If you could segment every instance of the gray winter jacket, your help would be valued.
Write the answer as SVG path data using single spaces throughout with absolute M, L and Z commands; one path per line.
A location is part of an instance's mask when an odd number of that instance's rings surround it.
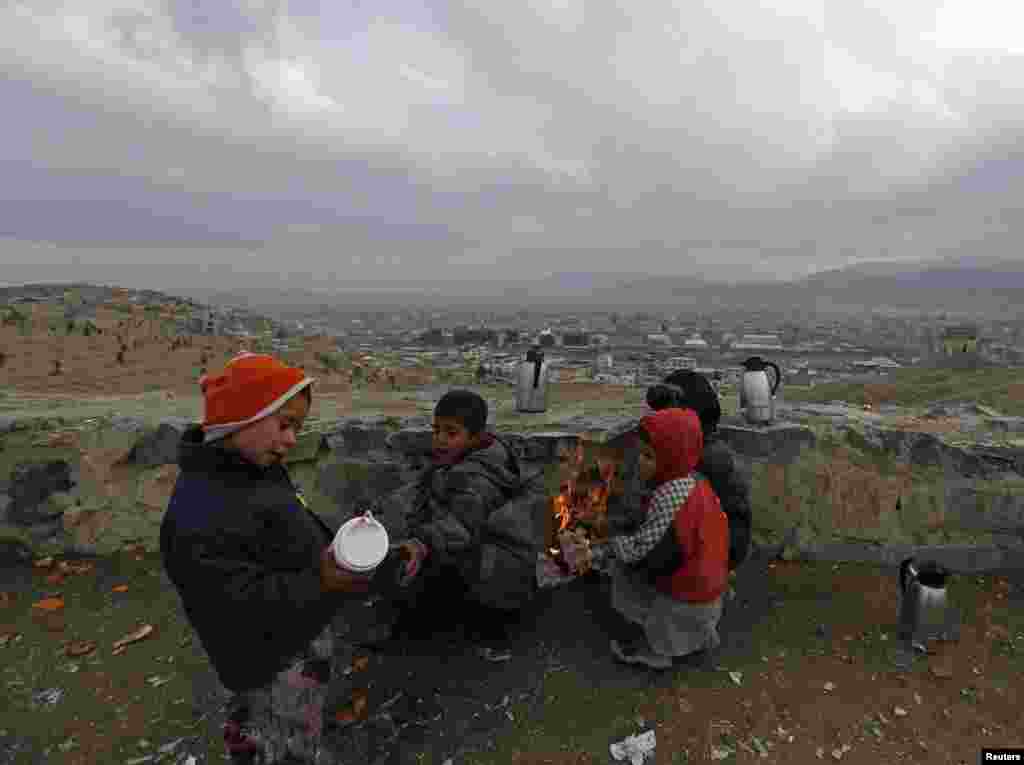
M 482 448 L 471 451 L 459 463 L 429 467 L 420 480 L 418 501 L 408 522 L 409 535 L 424 542 L 442 565 L 462 566 L 479 549 L 485 524 L 491 513 L 506 502 L 507 498 L 521 486 L 523 476 L 518 458 L 497 437 L 489 436 Z

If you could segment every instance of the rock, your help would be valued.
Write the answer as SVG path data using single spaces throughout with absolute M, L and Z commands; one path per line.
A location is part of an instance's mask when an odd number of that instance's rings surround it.
M 755 459 L 765 459 L 780 464 L 787 464 L 796 460 L 804 448 L 812 448 L 817 441 L 814 432 L 808 428 L 798 425 L 786 423 L 777 423 L 766 427 L 724 425 L 719 427 L 718 435 L 736 454 Z
M 0 416 L 0 435 L 4 435 L 21 430 L 27 429 L 27 426 L 23 422 L 12 416 L 2 415 L 4 416 Z
M 342 458 L 329 461 L 319 466 L 314 488 L 321 494 L 333 500 L 344 516 L 360 512 L 414 478 L 414 474 L 409 471 L 401 461 L 364 458 Z
M 1019 482 L 1007 482 L 1004 492 L 999 492 L 1000 482 L 988 482 L 981 488 L 971 485 L 950 485 L 946 491 L 946 511 L 963 528 L 1024 535 L 1024 493 L 1019 490 Z
M 188 421 L 183 419 L 162 422 L 155 430 L 145 433 L 139 441 L 134 445 L 125 458 L 125 462 L 141 466 L 152 467 L 168 464 L 176 464 L 177 460 L 178 445 L 185 430 L 192 424 Z
M 607 443 L 614 441 L 635 430 L 638 426 L 641 418 L 639 414 L 615 414 L 599 416 L 580 415 L 555 422 L 554 427 L 566 432 L 579 435 L 591 440 Z
M 371 452 L 384 451 L 387 447 L 387 440 L 389 432 L 382 419 L 378 422 L 368 419 L 356 421 L 347 420 L 323 434 L 323 440 L 327 447 L 336 453 L 346 456 L 362 455 Z
M 432 428 L 404 428 L 396 432 L 387 434 L 384 439 L 385 446 L 403 456 L 409 457 L 430 455 L 432 448 Z
M 45 505 L 46 500 L 55 492 L 67 491 L 72 488 L 70 464 L 65 460 L 55 460 L 41 463 L 23 463 L 16 466 L 12 472 L 9 493 L 11 501 L 8 511 L 12 521 L 26 525 L 42 520 L 47 520 L 52 517 L 52 513 Z
M 992 417 L 987 420 L 987 423 L 992 430 L 998 433 L 1005 434 L 1019 434 L 1024 433 L 1024 417 Z
M 548 462 L 556 460 L 562 461 L 573 451 L 580 441 L 580 435 L 575 433 L 551 431 L 530 434 L 525 437 L 523 459 L 530 461 L 543 461 Z
M 8 524 L 0 523 L 0 567 L 24 564 L 36 558 L 35 544 L 32 538 L 24 529 Z
M 144 432 L 147 428 L 147 422 L 142 418 L 124 415 L 115 415 L 109 419 L 109 426 L 114 430 L 120 432 Z

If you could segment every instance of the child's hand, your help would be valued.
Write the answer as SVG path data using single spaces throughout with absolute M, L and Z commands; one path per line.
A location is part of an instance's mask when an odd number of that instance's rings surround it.
M 404 588 L 417 576 L 430 552 L 428 547 L 417 539 L 413 539 L 401 543 L 396 546 L 400 559 L 404 562 L 399 579 L 398 584 Z
M 354 594 L 362 594 L 368 592 L 372 581 L 372 575 L 354 573 L 341 568 L 335 560 L 332 545 L 328 545 L 321 553 L 320 568 L 320 575 L 321 587 L 324 591 Z
M 589 541 L 584 536 L 565 531 L 560 534 L 558 539 L 564 559 L 572 572 L 576 574 L 586 573 L 590 569 L 592 560 Z

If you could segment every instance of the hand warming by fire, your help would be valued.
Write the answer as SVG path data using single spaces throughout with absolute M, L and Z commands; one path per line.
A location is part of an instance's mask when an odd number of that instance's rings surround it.
M 553 533 L 548 553 L 564 573 L 573 575 L 584 573 L 590 569 L 590 546 L 592 542 L 604 541 L 608 535 L 608 502 L 617 468 L 616 461 L 607 457 L 598 457 L 595 464 L 587 469 L 583 469 L 584 450 L 582 444 L 567 455 L 566 466 L 569 475 L 561 487 L 561 492 L 552 499 Z

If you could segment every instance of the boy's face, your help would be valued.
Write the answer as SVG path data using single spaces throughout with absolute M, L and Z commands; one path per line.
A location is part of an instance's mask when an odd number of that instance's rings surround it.
M 641 437 L 638 447 L 639 451 L 638 470 L 640 479 L 645 482 L 652 480 L 657 471 L 657 456 L 653 446 L 647 439 Z
M 282 462 L 288 451 L 296 444 L 298 434 L 310 409 L 310 402 L 304 394 L 298 394 L 288 401 L 276 412 L 227 437 L 228 445 L 238 449 L 248 461 L 264 467 Z
M 481 434 L 471 434 L 460 419 L 452 417 L 434 416 L 432 447 L 436 455 L 444 456 L 460 453 L 478 447 L 481 439 Z

